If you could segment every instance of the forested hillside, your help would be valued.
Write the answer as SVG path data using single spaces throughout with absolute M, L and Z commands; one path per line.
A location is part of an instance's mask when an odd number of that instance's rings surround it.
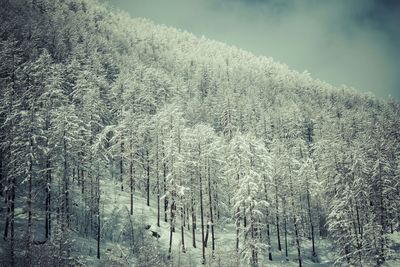
M 382 100 L 346 87 L 337 88 L 313 78 L 307 73 L 299 73 L 266 57 L 257 57 L 246 51 L 141 19 L 134 19 L 89 0 L 0 0 L 0 227 L 2 234 L 0 245 L 0 266 L 198 266 L 270 266 L 274 264 L 293 266 L 308 266 L 320 263 L 347 266 L 379 266 L 400 263 L 400 104 L 394 100 Z

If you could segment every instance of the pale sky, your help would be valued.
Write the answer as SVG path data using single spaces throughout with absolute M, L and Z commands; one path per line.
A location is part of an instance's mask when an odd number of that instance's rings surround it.
M 291 68 L 301 72 L 307 69 L 313 77 L 325 81 L 337 86 L 344 84 L 386 99 L 390 94 L 400 101 L 400 1 L 394 0 L 230 0 L 101 0 L 128 13 L 133 17 L 144 17 L 158 23 L 188 31 L 198 36 L 203 36 L 242 48 L 255 54 L 271 57 L 276 61 L 287 64 Z

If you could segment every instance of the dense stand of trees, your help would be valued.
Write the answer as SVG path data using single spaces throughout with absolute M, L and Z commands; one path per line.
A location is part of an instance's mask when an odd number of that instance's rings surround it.
M 101 259 L 105 251 L 101 244 L 108 235 L 103 232 L 103 182 L 110 181 L 117 183 L 120 191 L 129 193 L 128 211 L 130 225 L 135 215 L 135 195 L 143 194 L 146 205 L 158 209 L 154 225 L 169 224 L 168 260 L 174 260 L 176 249 L 185 254 L 189 246 L 201 250 L 201 263 L 214 262 L 221 245 L 225 246 L 226 256 L 255 266 L 281 255 L 302 265 L 305 259 L 319 262 L 320 256 L 317 240 L 326 239 L 334 242 L 337 252 L 336 263 L 346 265 L 380 265 L 393 257 L 390 235 L 400 228 L 400 104 L 393 100 L 385 101 L 358 93 L 349 88 L 337 88 L 310 78 L 309 74 L 295 72 L 264 57 L 256 57 L 247 52 L 141 19 L 131 19 L 119 13 L 112 13 L 92 0 L 0 0 L 0 192 L 2 199 L 0 221 L 2 232 L 0 263 L 12 266 L 24 264 L 60 265 L 77 264 L 73 238 L 77 235 L 96 240 L 96 256 Z M 218 243 L 216 239 L 226 222 L 234 225 L 232 243 Z M 138 259 L 150 260 L 144 251 Z M 162 260 L 152 262 L 153 266 L 162 265 Z M 172 246 L 179 239 L 179 248 Z M 154 248 L 147 251 L 158 255 Z

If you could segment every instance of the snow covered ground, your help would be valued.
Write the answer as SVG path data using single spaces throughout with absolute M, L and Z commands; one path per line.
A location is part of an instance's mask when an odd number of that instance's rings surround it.
M 120 190 L 120 184 L 109 180 L 102 180 L 101 185 L 102 196 L 101 203 L 102 232 L 101 249 L 101 260 L 96 259 L 96 238 L 82 236 L 76 232 L 72 232 L 73 244 L 72 256 L 77 258 L 83 266 L 107 266 L 104 259 L 119 258 L 121 263 L 126 261 L 126 266 L 130 266 L 136 263 L 135 255 L 131 253 L 126 231 L 126 227 L 133 224 L 143 228 L 143 236 L 138 235 L 134 237 L 142 240 L 135 240 L 136 244 L 141 242 L 146 238 L 154 240 L 156 250 L 163 251 L 167 256 L 169 240 L 169 222 L 164 222 L 164 216 L 161 212 L 161 227 L 156 227 L 157 217 L 157 203 L 155 198 L 151 198 L 151 207 L 146 206 L 146 197 L 139 191 L 135 191 L 134 202 L 134 215 L 130 216 L 130 192 Z M 235 250 L 235 227 L 232 221 L 216 223 L 215 235 L 216 249 L 214 257 L 212 257 L 210 239 L 206 251 L 207 259 L 206 266 L 237 266 L 237 260 Z M 184 229 L 186 253 L 182 253 L 180 223 L 179 218 L 173 235 L 172 256 L 171 266 L 202 266 L 201 261 L 202 256 L 201 245 L 201 228 L 197 225 L 196 236 L 196 249 L 192 245 L 192 230 Z M 334 247 L 329 241 L 322 239 L 317 239 L 316 247 L 320 262 L 315 264 L 311 259 L 311 242 L 302 239 L 302 248 L 303 266 L 333 266 L 335 255 Z M 284 250 L 278 251 L 277 239 L 275 235 L 271 236 L 273 261 L 269 261 L 266 253 L 261 257 L 260 266 L 298 266 L 297 257 L 297 252 L 292 239 L 289 235 L 289 261 L 285 260 Z M 395 253 L 400 253 L 400 233 L 396 232 L 388 237 Z M 36 237 L 41 240 L 41 214 L 36 214 Z M 18 208 L 16 220 L 17 230 L 25 218 L 25 214 Z M 393 267 L 400 267 L 400 259 L 387 261 L 384 266 Z M 79 197 L 79 188 L 75 188 L 74 193 L 77 197 L 74 201 L 77 212 L 82 204 L 76 201 Z M 152 236 L 152 230 L 160 235 L 159 239 Z M 5 248 L 5 243 L 2 239 L 0 249 Z M 239 266 L 248 266 L 242 260 Z M 145 225 L 150 225 L 151 229 L 145 229 Z
M 129 223 L 130 193 L 127 191 L 120 191 L 120 185 L 108 180 L 102 182 L 101 186 L 102 194 L 102 236 L 112 237 L 111 240 L 102 240 L 101 247 L 103 257 L 107 257 L 109 253 L 117 254 L 121 257 L 129 257 L 124 254 L 128 250 L 121 241 L 121 233 L 125 224 Z M 209 245 L 206 249 L 207 261 L 206 266 L 237 266 L 237 260 L 235 254 L 235 245 L 236 239 L 234 225 L 230 222 L 224 224 L 216 225 L 216 248 L 214 259 L 211 254 L 211 247 L 209 239 Z M 142 196 L 140 192 L 135 192 L 134 201 L 134 214 L 131 219 L 136 222 L 141 221 L 144 228 L 147 225 L 152 225 L 150 229 L 144 232 L 150 237 L 153 230 L 161 235 L 158 241 L 159 248 L 168 251 L 169 237 L 169 223 L 164 222 L 162 213 L 160 228 L 156 226 L 157 218 L 157 206 L 156 199 L 151 199 L 151 207 L 146 206 L 146 199 Z M 192 245 L 192 232 L 185 228 L 185 241 L 186 253 L 181 252 L 181 242 L 180 221 L 177 220 L 176 230 L 173 235 L 172 255 L 175 266 L 200 266 L 202 253 L 201 248 L 201 231 L 198 225 L 196 232 L 196 249 Z M 304 266 L 333 266 L 334 252 L 332 245 L 325 240 L 320 239 L 317 243 L 318 252 L 320 256 L 320 263 L 313 263 L 309 257 L 311 254 L 311 242 L 302 241 Z M 276 237 L 272 236 L 272 249 L 273 261 L 268 260 L 267 255 L 263 255 L 259 266 L 298 266 L 297 257 L 297 253 L 293 248 L 296 246 L 290 246 L 289 255 L 289 261 L 285 260 L 284 251 L 280 252 L 277 249 Z M 82 258 L 86 264 L 96 266 L 102 262 L 96 259 L 96 240 L 92 238 L 89 242 L 85 239 L 81 237 L 75 241 L 79 255 L 88 255 Z M 291 237 L 288 242 L 291 244 Z

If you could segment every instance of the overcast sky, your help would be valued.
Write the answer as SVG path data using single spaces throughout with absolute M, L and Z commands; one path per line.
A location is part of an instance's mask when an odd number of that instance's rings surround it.
M 156 22 L 184 30 L 242 48 L 255 54 L 268 56 L 288 65 L 293 69 L 300 71 L 308 70 L 312 76 L 338 86 L 344 84 L 354 87 L 359 90 L 368 91 L 384 99 L 391 95 L 400 101 L 400 0 L 103 0 L 135 17 L 144 17 Z

